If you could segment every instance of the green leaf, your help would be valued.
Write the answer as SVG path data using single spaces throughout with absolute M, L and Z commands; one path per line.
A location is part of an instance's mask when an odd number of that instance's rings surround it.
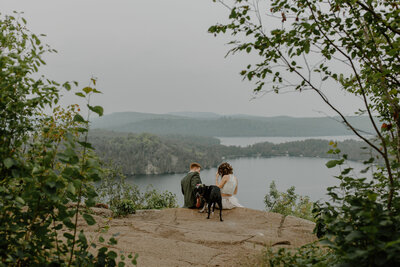
M 68 239 L 74 239 L 74 236 L 72 234 L 68 233 L 65 233 L 62 235 Z
M 102 243 L 106 240 L 101 236 L 99 238 L 99 242 Z
M 79 241 L 83 244 L 87 244 L 87 239 L 83 232 L 84 231 L 80 231 L 79 236 L 78 234 Z
M 92 111 L 96 113 L 100 116 L 102 116 L 104 111 L 103 108 L 104 107 L 98 106 L 92 106 L 88 105 L 88 108 Z
M 87 148 L 93 149 L 92 145 L 90 143 L 82 141 L 78 141 L 79 144 L 84 147 Z
M 73 229 L 75 226 L 75 224 L 71 222 L 71 219 L 69 218 L 65 218 L 63 221 L 64 225 L 68 227 L 69 229 Z
M 304 50 L 306 54 L 308 54 L 310 50 L 310 42 L 305 42 L 304 46 Z
M 86 122 L 83 117 L 79 114 L 76 114 L 74 117 L 74 121 L 77 122 Z
M 54 228 L 56 230 L 61 230 L 63 227 L 64 226 L 60 223 L 61 224 L 57 224 Z
M 346 175 L 352 170 L 354 169 L 352 168 L 348 168 L 344 169 L 341 173 L 342 175 Z
M 77 131 L 81 133 L 88 132 L 88 129 L 87 128 L 79 127 L 78 126 Z
M 327 162 L 326 165 L 328 168 L 332 168 L 336 166 L 338 164 L 337 160 L 331 160 Z
M 35 166 L 32 170 L 32 174 L 37 175 L 35 174 L 40 174 L 42 171 L 40 167 L 39 166 Z
M 388 220 L 383 220 L 385 221 L 381 221 L 380 220 L 379 225 L 387 227 L 385 226 L 389 226 L 393 224 L 393 222 Z
M 375 202 L 378 196 L 376 193 L 374 193 L 368 192 L 368 199 L 369 199 L 374 202 Z
M 133 265 L 137 265 L 137 258 L 140 256 L 136 253 L 132 261 L 131 261 Z
M 385 245 L 385 248 L 388 248 L 392 246 L 396 245 L 400 243 L 400 239 L 397 240 L 389 242 Z
M 17 196 L 15 199 L 17 202 L 23 205 L 25 204 L 25 202 L 21 197 Z
M 87 94 L 89 94 L 92 90 L 93 92 L 93 88 L 89 87 L 86 87 L 81 90 L 83 91 Z
M 12 167 L 14 164 L 14 160 L 11 158 L 7 158 L 3 160 L 3 162 L 4 166 L 8 169 Z
M 76 189 L 74 185 L 72 184 L 74 183 L 69 183 L 67 187 L 67 191 L 74 195 L 76 194 Z
M 63 84 L 63 86 L 67 91 L 71 90 L 71 85 L 67 82 Z
M 118 243 L 117 242 L 115 238 L 113 237 L 112 236 L 109 240 L 108 244 L 110 245 L 114 245 Z
M 78 92 L 74 94 L 77 95 L 77 96 L 85 98 L 85 95 L 83 94 L 84 93 Z
M 374 162 L 374 158 L 372 157 L 370 158 L 366 161 L 363 161 L 363 164 L 370 164 Z
M 334 245 L 334 243 L 328 239 L 326 238 L 319 241 L 319 242 L 321 245 L 328 246 L 330 247 Z
M 107 256 L 113 260 L 115 260 L 117 257 L 117 253 L 113 251 L 109 251 L 107 254 Z
M 83 213 L 83 217 L 88 224 L 89 225 L 94 225 L 96 222 L 94 218 L 89 214 L 85 213 L 84 215 Z
M 99 249 L 98 252 L 103 254 L 109 249 L 107 247 L 103 247 Z
M 353 231 L 345 237 L 345 239 L 347 242 L 351 242 L 357 239 L 363 238 L 363 235 L 358 231 Z

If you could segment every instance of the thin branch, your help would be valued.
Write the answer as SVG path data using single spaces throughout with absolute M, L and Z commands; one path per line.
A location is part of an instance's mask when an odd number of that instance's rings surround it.
M 374 10 L 363 3 L 359 1 L 356 1 L 356 3 L 362 7 L 365 10 L 371 13 L 377 20 L 382 22 L 386 28 L 390 29 L 393 33 L 398 34 L 400 34 L 400 30 L 398 29 L 393 28 L 389 23 L 383 20 L 381 15 L 376 13 Z
M 335 107 L 331 104 L 327 97 L 323 94 L 321 90 L 318 89 L 309 81 L 299 72 L 295 69 L 292 68 L 292 71 L 302 78 L 302 80 L 308 84 L 314 91 L 318 93 L 318 94 L 327 105 L 332 109 L 341 117 L 343 121 L 355 134 L 369 145 L 374 148 L 377 152 L 383 156 L 384 156 L 383 152 L 366 138 L 359 133 L 348 121 L 342 113 Z M 290 68 L 290 64 L 289 62 L 279 50 L 277 50 L 281 57 L 286 63 Z

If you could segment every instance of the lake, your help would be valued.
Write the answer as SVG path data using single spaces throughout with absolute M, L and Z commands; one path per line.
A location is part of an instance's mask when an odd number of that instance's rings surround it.
M 239 202 L 246 207 L 256 209 L 263 210 L 265 206 L 263 202 L 265 194 L 269 191 L 269 185 L 274 179 L 279 191 L 285 191 L 291 186 L 296 186 L 296 193 L 303 195 L 307 195 L 314 201 L 321 199 L 327 200 L 326 191 L 327 187 L 338 184 L 337 180 L 333 176 L 340 173 L 338 168 L 329 169 L 324 165 L 329 159 L 318 158 L 296 157 L 275 157 L 273 158 L 242 158 L 229 160 L 234 169 L 234 173 L 239 181 L 238 196 Z M 180 182 L 185 174 L 167 174 L 163 175 L 141 175 L 129 177 L 127 182 L 136 184 L 142 189 L 151 184 L 156 188 L 163 191 L 166 190 L 173 192 L 177 195 L 179 205 L 183 206 L 183 197 L 180 186 Z M 215 178 L 216 168 L 206 170 L 202 170 L 200 175 L 203 182 L 208 185 L 215 183 Z M 358 171 L 362 169 L 363 165 L 357 162 L 349 162 L 354 169 Z
M 287 142 L 296 141 L 303 141 L 309 139 L 318 139 L 338 141 L 351 140 L 361 140 L 355 135 L 347 135 L 343 136 L 325 136 L 303 137 L 215 137 L 220 140 L 222 145 L 233 146 L 237 146 L 244 147 L 258 143 L 263 142 L 270 142 L 276 144 Z

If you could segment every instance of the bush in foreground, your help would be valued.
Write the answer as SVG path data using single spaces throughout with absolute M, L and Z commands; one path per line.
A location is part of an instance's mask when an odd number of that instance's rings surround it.
M 176 195 L 168 191 L 161 192 L 151 187 L 148 187 L 145 192 L 140 192 L 138 186 L 127 183 L 126 178 L 122 173 L 120 169 L 116 169 L 113 166 L 105 171 L 101 178 L 100 182 L 97 187 L 97 191 L 99 195 L 97 201 L 108 204 L 113 211 L 115 216 L 124 216 L 130 214 L 134 214 L 136 210 L 149 209 L 153 209 L 174 208 L 178 207 L 177 202 Z
M 83 231 L 78 228 L 78 218 L 82 217 L 89 226 L 97 223 L 94 219 L 82 206 L 94 207 L 96 194 L 93 184 L 98 181 L 102 171 L 101 165 L 87 139 L 89 124 L 89 116 L 84 120 L 77 105 L 71 105 L 64 109 L 57 105 L 61 89 L 71 90 L 71 83 L 60 84 L 37 75 L 39 66 L 45 64 L 42 58 L 45 53 L 54 51 L 42 43 L 38 36 L 28 31 L 24 18 L 18 19 L 19 13 L 12 16 L 0 16 L 0 174 L 0 266 L 111 266 L 124 266 L 123 255 L 119 258 L 117 253 L 101 242 L 89 242 Z M 89 110 L 101 116 L 103 112 L 102 106 L 91 106 L 88 100 L 93 94 L 100 93 L 95 88 L 97 81 L 93 78 L 91 84 L 75 94 L 85 99 Z M 107 244 L 115 244 L 116 240 L 112 237 Z M 136 264 L 136 257 L 130 255 L 132 263 Z M 71 209 L 70 202 L 77 204 Z M 48 116 L 48 109 L 53 112 Z M 100 248 L 95 250 L 100 243 Z
M 265 195 L 264 202 L 267 210 L 271 212 L 279 213 L 285 216 L 289 215 L 301 218 L 312 221 L 314 221 L 314 216 L 312 212 L 313 206 L 314 203 L 310 201 L 309 196 L 301 196 L 295 193 L 295 187 L 293 186 L 289 188 L 286 192 L 279 192 L 276 187 L 275 181 L 272 181 L 270 185 L 270 191 Z

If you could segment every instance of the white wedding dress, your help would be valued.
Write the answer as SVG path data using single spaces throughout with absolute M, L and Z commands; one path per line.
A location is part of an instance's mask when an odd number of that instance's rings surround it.
M 232 209 L 236 207 L 243 207 L 239 202 L 237 198 L 233 195 L 237 185 L 238 184 L 237 179 L 233 174 L 231 174 L 229 179 L 225 184 L 223 188 L 221 188 L 221 193 L 224 194 L 228 194 L 232 196 L 222 196 L 222 208 L 225 209 Z

